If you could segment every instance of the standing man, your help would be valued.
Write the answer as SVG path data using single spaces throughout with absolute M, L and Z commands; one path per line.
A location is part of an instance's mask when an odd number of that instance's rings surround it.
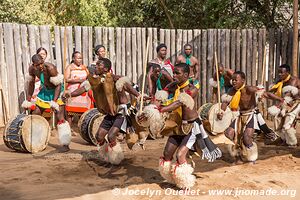
M 28 86 L 27 100 L 22 103 L 22 107 L 26 109 L 31 109 L 33 114 L 41 115 L 47 109 L 53 109 L 56 115 L 57 120 L 58 120 L 57 124 L 59 139 L 60 142 L 66 150 L 69 150 L 69 145 L 71 141 L 71 129 L 69 123 L 64 119 L 65 108 L 64 104 L 60 98 L 59 98 L 62 91 L 63 78 L 64 78 L 62 74 L 58 74 L 56 67 L 50 63 L 45 63 L 41 55 L 37 54 L 32 56 L 32 64 L 29 68 L 29 76 L 26 78 L 29 85 Z M 30 102 L 34 91 L 35 80 L 37 76 L 40 80 L 41 84 L 40 88 L 35 105 Z
M 184 53 L 179 55 L 176 60 L 176 64 L 181 63 L 185 63 L 189 65 L 190 67 L 190 74 L 189 78 L 193 79 L 193 81 L 199 79 L 199 75 L 200 71 L 199 66 L 199 62 L 197 58 L 192 55 L 192 45 L 188 44 L 185 44 L 184 47 Z

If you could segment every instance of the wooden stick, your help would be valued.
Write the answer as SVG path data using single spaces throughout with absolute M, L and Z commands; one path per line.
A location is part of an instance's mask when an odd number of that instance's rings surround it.
M 150 37 L 148 35 L 146 46 L 146 53 L 144 63 L 143 76 L 142 89 L 141 100 L 140 109 L 140 113 L 142 112 L 143 102 L 144 91 L 145 85 L 146 73 L 148 56 L 149 46 L 150 41 Z
M 66 59 L 67 53 L 67 34 L 66 25 L 64 28 L 64 45 L 63 60 L 63 73 L 65 73 L 65 71 L 67 63 Z M 66 89 L 66 80 L 64 77 L 64 92 Z
M 215 65 L 216 69 L 217 85 L 217 92 L 218 98 L 219 112 L 221 111 L 221 106 L 220 91 L 220 87 L 219 74 L 218 63 L 217 54 L 215 50 Z
M 260 85 L 262 85 L 264 88 L 265 82 L 265 76 L 266 60 L 266 45 L 264 48 L 263 58 L 262 71 L 262 75 Z M 265 118 L 266 114 L 265 112 L 266 112 L 264 100 L 263 100 L 260 102 L 261 104 L 263 117 L 264 116 Z
M 266 60 L 266 47 L 264 47 L 263 63 L 262 66 L 262 75 L 260 84 L 263 85 L 264 85 L 265 81 L 265 74 Z

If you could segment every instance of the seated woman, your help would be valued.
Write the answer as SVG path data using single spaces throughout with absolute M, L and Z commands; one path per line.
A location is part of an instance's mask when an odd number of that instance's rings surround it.
M 65 78 L 67 85 L 66 87 L 68 91 L 72 92 L 80 87 L 81 83 L 85 81 L 89 73 L 87 68 L 86 66 L 82 64 L 82 56 L 80 52 L 79 51 L 75 51 L 72 55 L 72 60 L 70 65 L 68 65 L 65 71 Z M 77 97 L 72 98 L 66 102 L 67 119 L 70 124 L 71 124 L 72 120 L 72 115 L 80 114 L 83 113 L 93 107 L 92 95 L 91 91 L 88 91 Z

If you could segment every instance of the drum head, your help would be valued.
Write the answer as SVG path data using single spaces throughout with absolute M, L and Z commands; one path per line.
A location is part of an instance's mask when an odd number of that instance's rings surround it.
M 91 140 L 94 145 L 97 145 L 96 135 L 100 126 L 100 125 L 102 122 L 104 118 L 104 115 L 102 113 L 98 113 L 90 120 L 89 125 L 89 130 L 88 128 L 89 133 L 89 136 Z
M 217 118 L 217 114 L 219 111 L 219 104 L 214 104 L 209 111 L 208 118 L 209 122 L 211 126 L 211 133 L 214 135 L 216 135 L 224 132 L 230 125 L 234 117 L 232 112 L 228 106 L 225 112 L 224 112 L 222 120 L 220 120 Z
M 99 111 L 95 108 L 93 108 L 83 113 L 80 118 L 78 122 L 79 132 L 82 138 L 86 141 L 91 144 L 93 144 L 95 143 L 91 141 L 89 134 L 89 129 L 90 121 L 95 115 L 99 114 Z
M 85 119 L 87 114 L 89 114 L 91 112 L 95 112 L 98 110 L 95 108 L 88 110 L 82 114 L 78 122 L 79 132 L 83 131 L 82 130 L 82 126 L 83 122 Z
M 36 153 L 44 150 L 48 144 L 50 137 L 50 127 L 48 122 L 44 117 L 37 115 L 30 115 L 25 117 L 21 128 L 23 141 L 26 149 L 30 152 L 32 153 Z

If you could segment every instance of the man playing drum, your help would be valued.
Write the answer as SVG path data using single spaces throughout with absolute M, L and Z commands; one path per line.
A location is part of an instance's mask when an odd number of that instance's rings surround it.
M 27 99 L 22 104 L 22 108 L 33 110 L 32 114 L 42 115 L 43 112 L 47 109 L 53 109 L 56 115 L 57 120 L 58 120 L 57 124 L 59 139 L 60 142 L 66 150 L 69 150 L 69 145 L 71 141 L 71 130 L 69 124 L 64 117 L 65 109 L 64 105 L 62 101 L 59 97 L 62 91 L 63 75 L 58 73 L 57 69 L 54 65 L 50 63 L 44 62 L 43 58 L 38 53 L 32 56 L 32 64 L 29 68 L 29 76 L 26 77 L 28 84 L 28 90 Z M 41 87 L 36 99 L 35 105 L 30 102 L 34 91 L 35 79 L 37 76 L 41 82 Z
M 297 145 L 296 129 L 297 117 L 299 117 L 300 109 L 300 97 L 299 93 L 300 85 L 300 81 L 296 76 L 291 76 L 290 71 L 290 65 L 284 64 L 280 66 L 279 65 L 278 70 L 279 80 L 269 91 L 275 94 L 279 97 L 283 97 L 285 100 L 283 104 L 275 106 L 270 107 L 268 110 L 271 115 L 275 116 L 274 125 L 275 123 L 275 131 L 278 131 L 282 141 L 282 143 L 294 147 Z
M 229 104 L 232 111 L 239 111 L 239 115 L 231 124 L 225 131 L 225 136 L 231 140 L 235 145 L 229 145 L 229 151 L 231 156 L 236 158 L 238 162 L 240 157 L 244 161 L 255 162 L 258 156 L 257 144 L 253 140 L 253 136 L 255 128 L 257 129 L 257 120 L 255 112 L 257 104 L 256 99 L 263 97 L 270 98 L 274 100 L 282 101 L 283 99 L 273 94 L 267 92 L 254 86 L 247 86 L 245 83 L 245 73 L 238 71 L 233 74 L 232 80 L 233 86 L 228 92 L 229 93 L 222 96 L 222 104 L 221 109 L 224 111 Z M 222 112 L 217 115 L 221 121 L 223 114 Z
M 186 159 L 189 149 L 193 149 L 196 145 L 200 147 L 203 153 L 203 156 L 211 161 L 222 156 L 222 154 L 220 150 L 209 138 L 203 127 L 202 123 L 195 108 L 195 103 L 194 98 L 197 98 L 198 94 L 198 90 L 194 85 L 189 83 L 189 65 L 183 63 L 175 64 L 174 75 L 174 79 L 177 83 L 177 88 L 174 96 L 173 103 L 163 107 L 158 101 L 155 101 L 157 111 L 155 112 L 165 113 L 173 111 L 178 113 L 181 117 L 181 125 L 179 128 L 178 134 L 169 136 L 163 155 L 159 162 L 159 169 L 160 173 L 168 182 L 176 184 L 179 188 L 189 188 L 194 186 L 196 176 L 192 175 L 193 169 L 191 165 L 187 163 Z M 141 114 L 138 118 L 140 124 L 147 120 L 147 114 Z M 155 123 L 150 123 L 150 131 L 151 129 L 151 125 L 155 125 L 163 123 L 162 122 L 159 116 Z M 174 155 L 177 150 L 176 156 L 177 160 L 176 164 L 171 164 Z M 195 144 L 199 142 L 199 144 Z
M 261 130 L 264 135 L 264 143 L 268 145 L 277 143 L 279 137 L 273 130 L 269 128 L 264 119 L 258 107 L 257 107 L 255 111 L 255 112 L 257 119 L 257 124 L 258 130 Z M 220 84 L 220 89 L 222 92 L 224 88 L 226 93 L 233 87 L 231 81 L 232 83 L 232 78 L 234 71 L 228 68 L 224 68 L 222 64 L 219 68 Z M 215 72 L 213 78 L 210 79 L 210 84 L 213 88 L 213 92 L 214 98 L 212 99 L 216 99 L 217 91 L 217 81 L 216 74 Z M 258 103 L 260 99 L 258 97 L 257 99 L 257 103 Z
M 96 135 L 100 157 L 106 161 L 118 165 L 123 160 L 124 156 L 122 149 L 119 143 L 116 140 L 118 132 L 126 133 L 128 125 L 127 118 L 129 114 L 128 108 L 130 107 L 129 100 L 126 94 L 126 92 L 133 95 L 139 100 L 140 95 L 132 86 L 132 84 L 128 77 L 123 77 L 112 74 L 109 72 L 111 68 L 111 61 L 106 58 L 100 58 L 96 63 L 96 67 L 95 71 L 96 77 L 89 74 L 86 81 L 81 84 L 81 87 L 69 94 L 65 93 L 64 97 L 73 97 L 78 96 L 90 89 L 92 89 L 96 104 L 97 109 L 102 113 L 106 115 L 103 120 Z M 107 135 L 108 143 L 106 142 L 105 137 Z

